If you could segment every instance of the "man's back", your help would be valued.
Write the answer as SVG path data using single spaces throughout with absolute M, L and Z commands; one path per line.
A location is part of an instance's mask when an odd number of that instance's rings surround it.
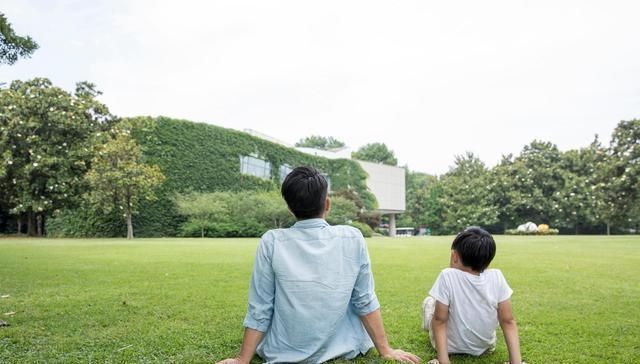
M 359 316 L 369 313 L 379 308 L 373 285 L 368 254 L 361 233 L 356 229 L 344 226 L 330 226 L 322 219 L 310 219 L 297 222 L 292 228 L 272 230 L 266 233 L 261 240 L 256 257 L 249 295 L 249 307 L 244 326 L 265 331 L 265 335 L 256 352 L 267 362 L 322 362 L 337 357 L 351 358 L 370 349 L 373 345 L 362 325 Z

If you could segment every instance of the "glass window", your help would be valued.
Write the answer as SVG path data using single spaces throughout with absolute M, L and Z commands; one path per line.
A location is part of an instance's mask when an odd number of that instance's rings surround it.
M 246 174 L 255 176 L 259 178 L 267 179 L 271 179 L 271 164 L 264 160 L 255 157 L 249 156 L 240 156 L 240 170 L 242 174 Z
M 279 171 L 280 182 L 282 183 L 286 177 L 293 169 L 290 165 L 286 164 L 284 164 L 280 166 Z

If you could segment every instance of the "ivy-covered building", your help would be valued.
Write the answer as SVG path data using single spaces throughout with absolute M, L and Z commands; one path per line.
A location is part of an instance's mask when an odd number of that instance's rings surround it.
M 405 212 L 406 206 L 405 170 L 399 167 L 351 159 L 351 153 L 348 147 L 330 151 L 303 147 L 295 147 L 274 138 L 253 130 L 245 130 L 248 134 L 283 146 L 289 148 L 293 148 L 303 153 L 330 160 L 337 160 L 342 159 L 351 160 L 356 163 L 366 174 L 366 189 L 373 194 L 377 202 L 375 211 L 389 217 L 389 232 L 390 236 L 395 236 L 396 232 L 395 219 L 396 215 Z M 281 170 L 281 174 L 286 171 L 285 176 L 288 170 Z M 332 175 L 328 175 L 330 182 Z

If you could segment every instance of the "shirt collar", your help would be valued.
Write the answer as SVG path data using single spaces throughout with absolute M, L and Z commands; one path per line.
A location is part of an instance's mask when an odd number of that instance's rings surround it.
M 328 226 L 330 225 L 323 219 L 321 218 L 311 218 L 313 219 L 298 220 L 293 226 L 293 228 L 300 228 L 304 229 L 309 228 L 318 228 Z

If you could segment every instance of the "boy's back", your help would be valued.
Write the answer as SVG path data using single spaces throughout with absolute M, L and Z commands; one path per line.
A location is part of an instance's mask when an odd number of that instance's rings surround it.
M 453 268 L 446 268 L 440 274 L 429 293 L 433 298 L 449 307 L 448 334 L 448 353 L 465 353 L 475 355 L 481 355 L 490 348 L 495 347 L 496 337 L 496 329 L 499 323 L 497 315 L 498 303 L 505 301 L 511 297 L 512 291 L 500 270 L 496 269 L 488 269 L 478 275 Z

